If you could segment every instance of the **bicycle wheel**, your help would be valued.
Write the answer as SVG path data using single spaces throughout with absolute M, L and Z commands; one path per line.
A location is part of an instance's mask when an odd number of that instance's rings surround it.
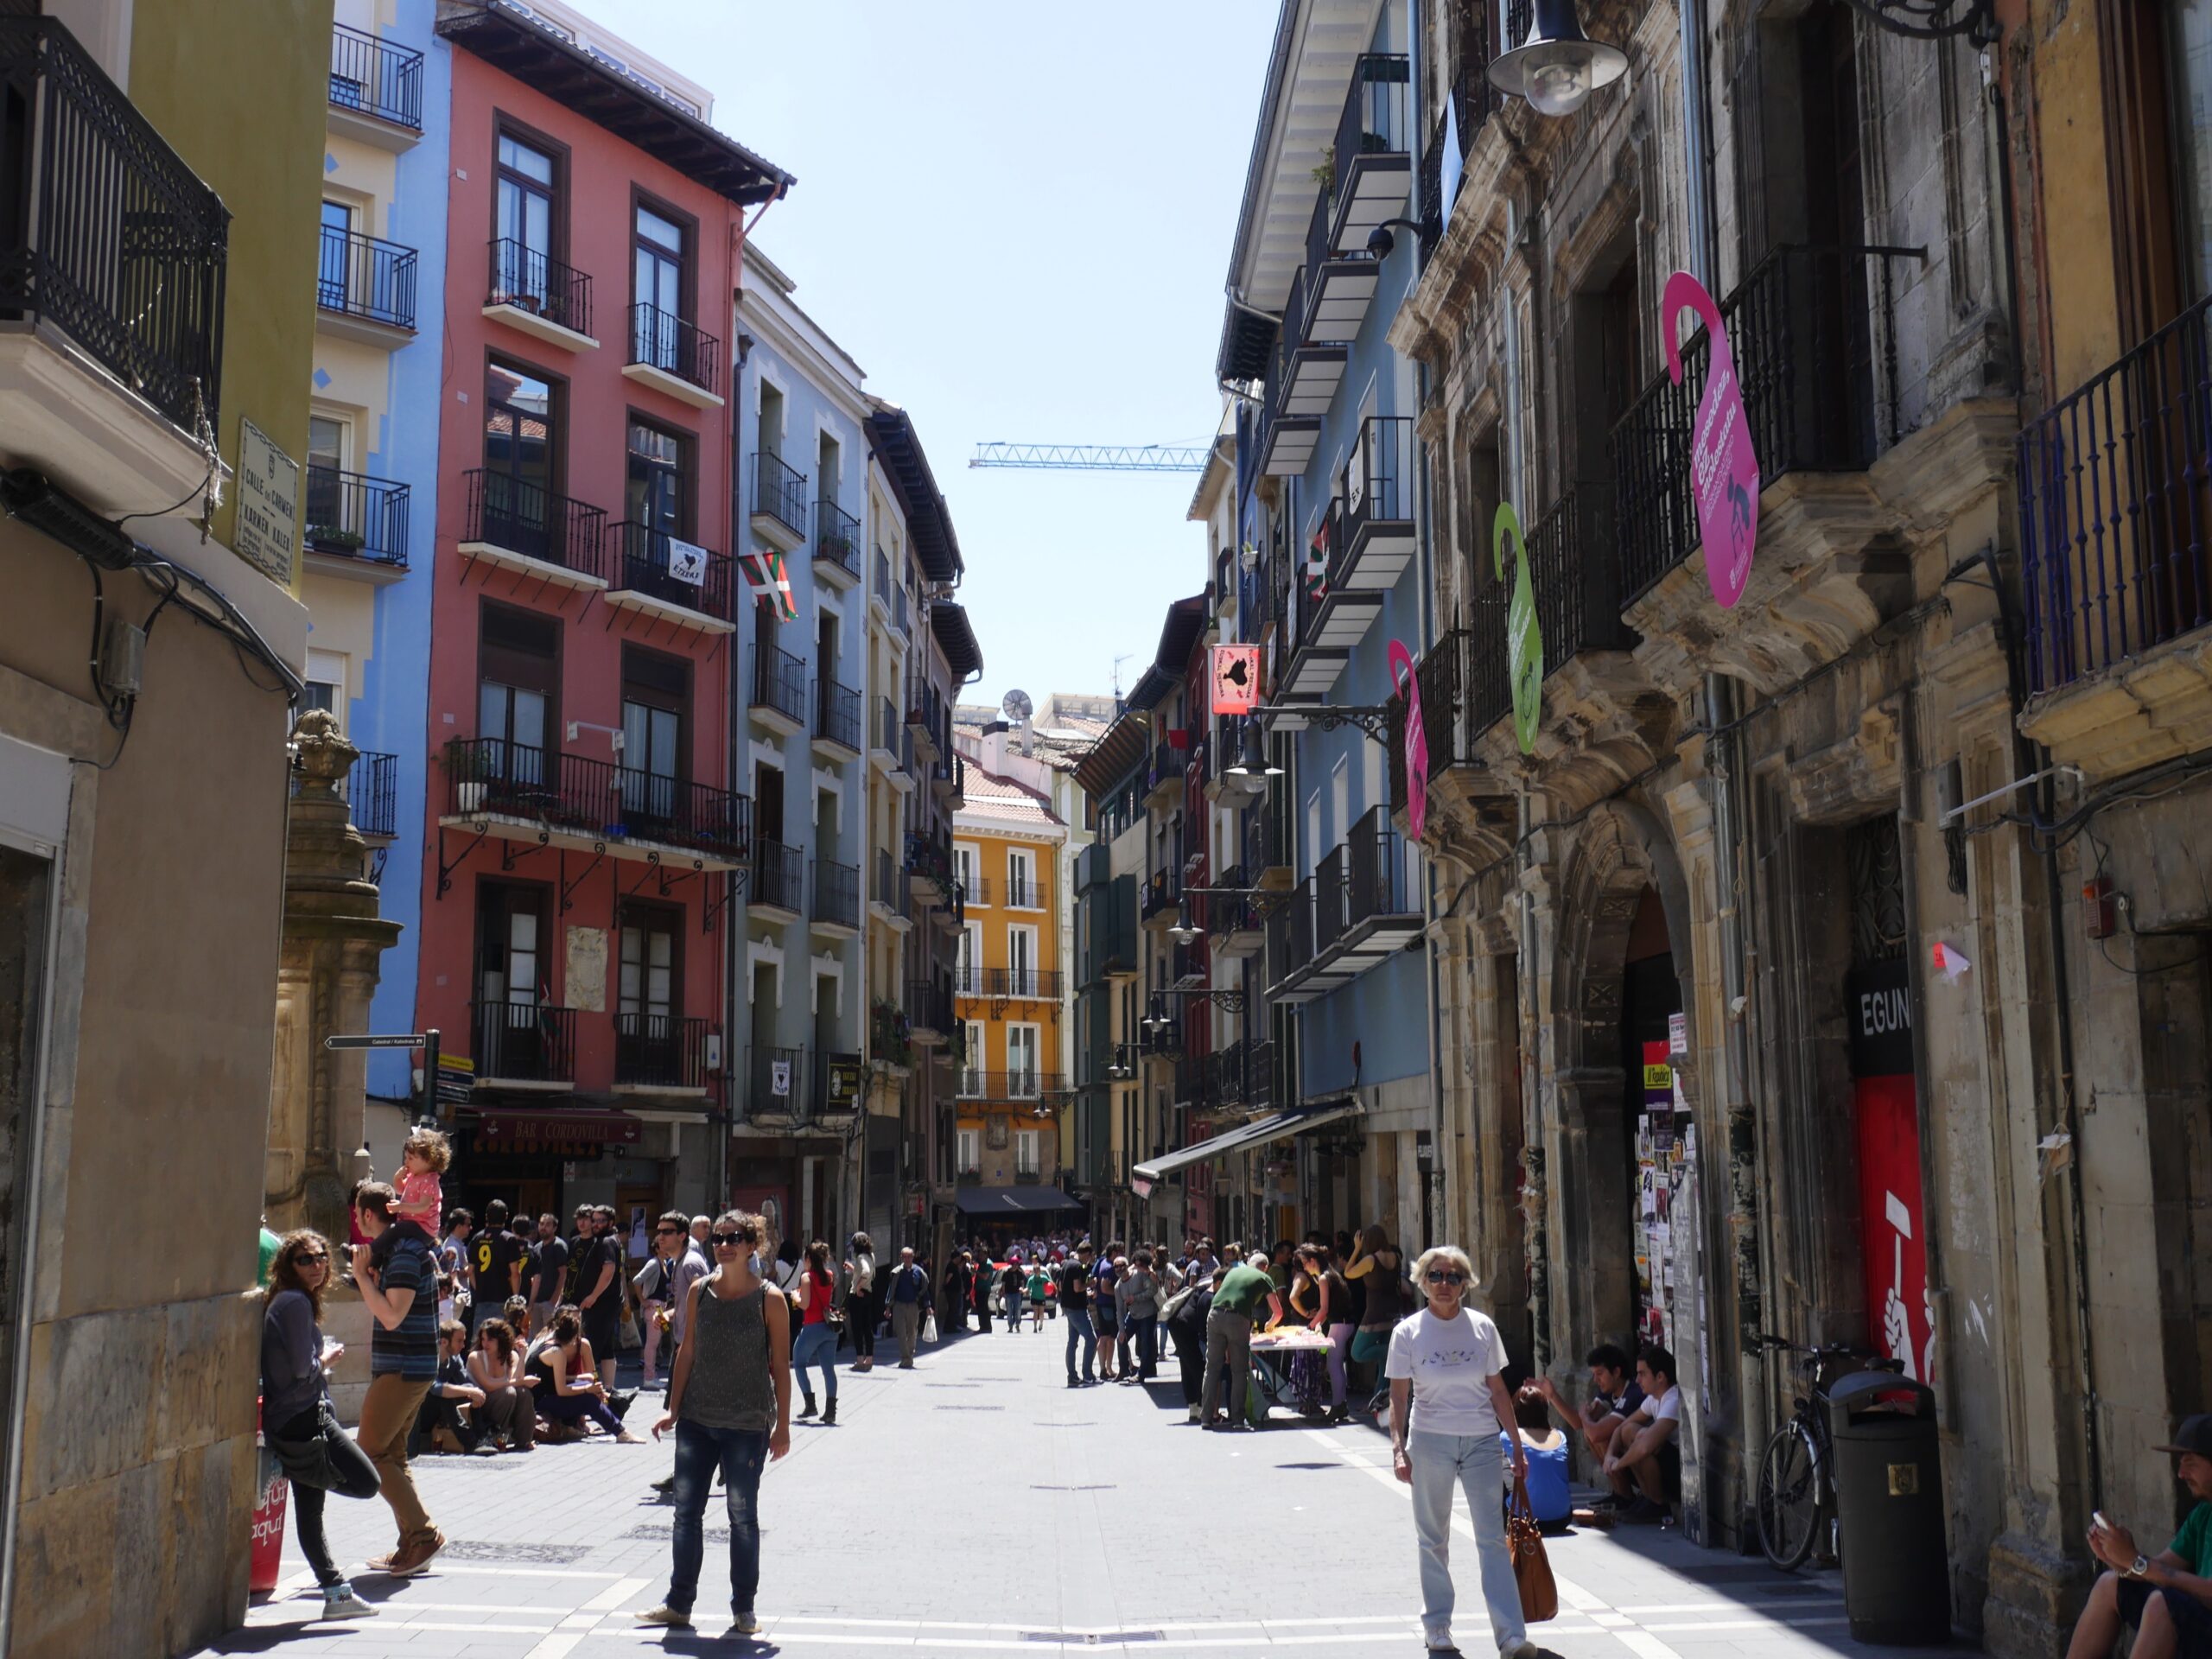
M 1764 1551 L 1775 1567 L 1789 1571 L 1802 1565 L 1812 1553 L 1816 1535 L 1821 1504 L 1817 1449 L 1804 1422 L 1794 1419 L 1778 1429 L 1768 1445 L 1760 1466 L 1757 1503 L 1757 1522 Z

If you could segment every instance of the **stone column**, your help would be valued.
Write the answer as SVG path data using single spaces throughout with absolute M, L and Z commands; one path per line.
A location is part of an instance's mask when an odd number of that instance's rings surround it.
M 332 1052 L 323 1043 L 331 1033 L 365 1032 L 382 953 L 399 937 L 400 925 L 380 918 L 378 887 L 364 875 L 367 848 L 337 790 L 359 754 L 325 711 L 310 710 L 294 732 L 299 786 L 289 813 L 286 854 L 285 894 L 264 1188 L 266 1223 L 277 1232 L 310 1225 L 342 1247 L 348 1233 L 346 1206 L 365 1133 L 365 1056 L 359 1052 Z

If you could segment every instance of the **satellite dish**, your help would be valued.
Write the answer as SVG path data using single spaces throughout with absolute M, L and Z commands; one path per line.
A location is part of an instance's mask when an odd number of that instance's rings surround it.
M 1002 702 L 1002 710 L 1010 721 L 1017 724 L 1027 721 L 1034 710 L 1032 700 L 1025 691 L 1017 689 L 1008 691 Z

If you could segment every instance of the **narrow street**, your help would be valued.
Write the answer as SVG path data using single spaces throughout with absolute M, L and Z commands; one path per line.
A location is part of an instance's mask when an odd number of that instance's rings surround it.
M 888 1650 L 1123 1653 L 1159 1656 L 1217 1651 L 1420 1654 L 1410 1506 L 1374 1430 L 1296 1427 L 1284 1413 L 1266 1433 L 1210 1437 L 1186 1425 L 1172 1371 L 1146 1391 L 1108 1384 L 1071 1393 L 1061 1384 L 1061 1331 L 1050 1323 L 1042 1334 L 969 1336 L 924 1354 L 917 1371 L 842 1372 L 839 1424 L 794 1426 L 792 1453 L 763 1482 L 762 1637 L 727 1637 L 725 1529 L 715 1503 L 694 1633 L 639 1630 L 632 1615 L 658 1602 L 668 1574 L 670 1514 L 647 1488 L 671 1465 L 670 1444 L 626 1448 L 599 1440 L 495 1459 L 435 1458 L 417 1465 L 422 1491 L 449 1542 L 425 1576 L 403 1584 L 359 1573 L 356 1585 L 383 1614 L 355 1626 L 311 1623 L 321 1605 L 289 1535 L 281 1588 L 211 1653 L 577 1659 L 650 1651 L 872 1655 Z M 1786 1575 L 1642 1529 L 1549 1540 L 1562 1614 L 1531 1635 L 1560 1659 L 1790 1659 L 1904 1651 L 1852 1644 L 1835 1574 Z M 330 1501 L 330 1538 L 350 1570 L 391 1543 L 385 1505 Z M 1490 1653 L 1465 1512 L 1456 1519 L 1457 1635 L 1471 1659 Z M 655 1397 L 640 1395 L 631 1424 L 647 1429 Z

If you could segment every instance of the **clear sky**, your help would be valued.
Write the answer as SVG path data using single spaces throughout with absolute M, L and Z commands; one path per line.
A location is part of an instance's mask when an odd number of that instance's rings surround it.
M 1125 691 L 1154 651 L 1166 603 L 1204 586 L 1203 527 L 1185 521 L 1197 475 L 969 470 L 977 442 L 1202 442 L 1221 415 L 1212 373 L 1227 266 L 1276 11 L 1274 0 L 1126 0 L 1095 8 L 1052 0 L 580 0 L 581 9 L 713 91 L 715 124 L 797 177 L 794 191 L 760 221 L 759 245 L 797 281 L 796 300 L 862 365 L 870 391 L 909 410 L 949 502 L 968 570 L 963 588 L 986 663 L 967 700 L 997 702 L 1006 690 L 1106 692 L 1119 656 Z

